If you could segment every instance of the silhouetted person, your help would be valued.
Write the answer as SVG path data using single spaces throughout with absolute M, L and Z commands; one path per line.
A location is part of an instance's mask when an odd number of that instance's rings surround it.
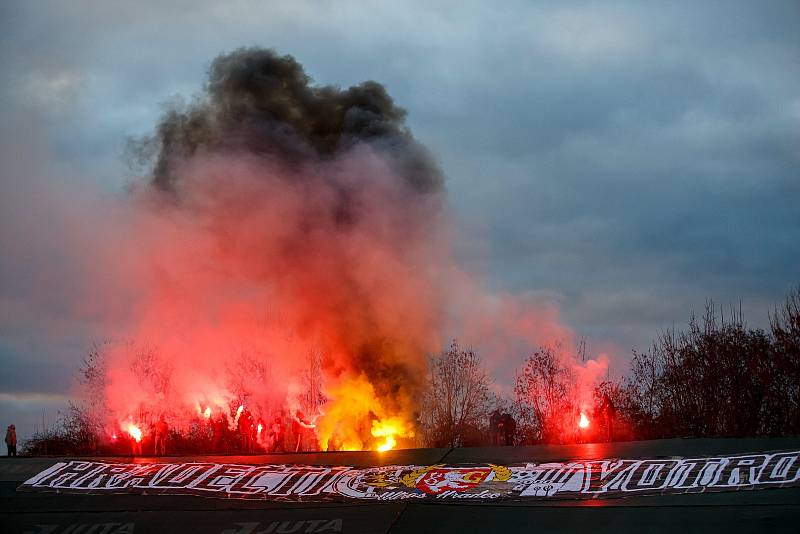
M 499 410 L 494 410 L 491 414 L 489 418 L 489 426 L 490 444 L 494 446 L 499 445 L 501 440 L 500 435 L 501 414 L 500 414 Z
M 601 411 L 606 428 L 607 438 L 609 442 L 613 441 L 613 429 L 616 412 L 614 404 L 606 392 L 604 394 L 602 404 Z
M 315 428 L 315 426 L 311 421 L 307 419 L 301 411 L 297 410 L 294 416 L 292 423 L 293 434 L 296 435 L 296 441 L 295 452 L 299 452 L 303 443 L 303 437 L 307 430 Z
M 142 456 L 142 447 L 141 438 L 137 440 L 136 438 L 131 435 L 130 437 L 131 453 L 134 456 Z
M 17 447 L 17 438 L 16 434 L 15 425 L 12 424 L 7 427 L 7 430 L 5 438 L 5 442 L 7 446 L 7 456 L 17 456 L 16 445 Z
M 507 413 L 503 413 L 501 418 L 503 445 L 510 446 L 514 444 L 514 437 L 516 430 L 516 423 L 513 417 Z
M 154 450 L 155 455 L 166 455 L 166 442 L 169 428 L 166 422 L 163 413 L 154 427 Z
M 221 412 L 219 416 L 211 421 L 212 437 L 212 446 L 213 452 L 219 453 L 221 452 L 225 452 L 225 436 L 228 424 L 227 422 L 227 418 L 224 412 Z
M 238 421 L 238 429 L 242 445 L 242 451 L 246 453 L 252 452 L 252 435 L 253 419 L 248 409 L 245 409 L 241 414 Z
M 285 452 L 283 444 L 283 426 L 280 417 L 276 417 L 270 429 L 269 441 L 270 443 L 269 452 L 279 452 L 277 451 Z

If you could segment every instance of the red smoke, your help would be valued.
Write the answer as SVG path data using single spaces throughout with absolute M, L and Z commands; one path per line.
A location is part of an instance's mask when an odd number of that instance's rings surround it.
M 413 203 L 382 160 L 364 146 L 337 160 L 305 168 L 306 177 L 287 179 L 283 169 L 239 155 L 196 158 L 180 167 L 180 203 L 169 202 L 147 189 L 133 193 L 136 208 L 131 227 L 114 241 L 139 266 L 133 278 L 137 300 L 132 311 L 133 329 L 122 334 L 137 345 L 117 344 L 110 349 L 106 394 L 109 408 L 117 417 L 152 418 L 163 412 L 186 424 L 198 405 L 226 411 L 240 402 L 267 418 L 289 403 L 288 409 L 319 410 L 320 418 L 351 402 L 346 398 L 360 380 L 372 385 L 369 398 L 355 392 L 362 412 L 348 418 L 353 409 L 322 426 L 332 434 L 369 436 L 369 432 L 351 428 L 370 423 L 371 418 L 411 417 L 424 354 L 437 349 L 445 299 L 443 278 L 449 266 L 446 244 L 441 241 L 439 200 Z M 315 221 L 326 221 L 337 207 L 336 185 L 347 182 L 358 188 L 359 218 L 345 229 Z M 322 393 L 328 405 L 302 406 L 303 379 L 312 351 L 321 354 Z M 152 369 L 136 369 L 136 363 L 150 350 Z M 349 448 L 370 447 L 365 438 Z M 317 179 L 324 174 L 333 183 Z
M 396 107 L 381 86 L 371 81 L 345 90 L 314 86 L 294 59 L 248 48 L 213 61 L 206 90 L 191 106 L 167 112 L 143 147 L 156 147 L 150 176 L 137 182 L 122 198 L 94 200 L 91 194 L 57 195 L 64 218 L 50 213 L 48 237 L 65 256 L 54 266 L 49 253 L 37 261 L 48 305 L 60 300 L 66 315 L 95 318 L 95 336 L 105 340 L 100 393 L 92 408 L 111 436 L 137 427 L 146 436 L 162 414 L 174 429 L 187 431 L 198 419 L 214 420 L 224 413 L 233 429 L 238 406 L 266 429 L 276 417 L 291 418 L 299 410 L 313 422 L 320 447 L 386 449 L 412 438 L 426 354 L 437 351 L 452 333 L 485 347 L 485 358 L 496 371 L 517 365 L 505 357 L 557 339 L 573 344 L 572 331 L 562 325 L 555 304 L 491 294 L 460 269 L 452 253 L 440 171 L 404 125 L 404 111 Z M 604 367 L 575 364 L 584 392 Z

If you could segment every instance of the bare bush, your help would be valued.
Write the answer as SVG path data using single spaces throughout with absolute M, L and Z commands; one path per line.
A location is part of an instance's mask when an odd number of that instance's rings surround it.
M 528 358 L 516 376 L 514 389 L 515 401 L 520 420 L 518 426 L 525 442 L 562 442 L 572 429 L 567 426 L 575 419 L 572 415 L 577 409 L 574 396 L 575 380 L 569 368 L 561 362 L 554 347 L 541 347 Z
M 769 397 L 767 409 L 778 416 L 774 424 L 782 426 L 785 433 L 794 434 L 800 434 L 800 287 L 796 287 L 786 299 L 783 304 L 770 315 L 770 331 L 774 341 L 774 355 L 775 359 L 773 385 L 774 394 Z
M 636 417 L 640 437 L 777 435 L 797 432 L 797 358 L 792 356 L 792 323 L 797 302 L 790 297 L 785 310 L 773 317 L 773 336 L 762 330 L 748 328 L 739 310 L 734 309 L 726 316 L 709 301 L 702 320 L 691 317 L 686 331 L 669 330 L 662 333 L 648 352 L 635 354 L 628 386 L 632 404 L 631 411 Z
M 428 446 L 451 447 L 480 443 L 483 439 L 483 431 L 489 414 L 489 379 L 478 355 L 471 349 L 462 350 L 454 340 L 449 349 L 429 358 L 428 382 L 422 404 L 423 408 L 420 419 L 420 427 L 425 442 Z

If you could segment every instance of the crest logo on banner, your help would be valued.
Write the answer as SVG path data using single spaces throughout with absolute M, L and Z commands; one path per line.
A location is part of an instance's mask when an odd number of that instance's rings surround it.
M 423 474 L 416 483 L 415 487 L 427 494 L 436 495 L 446 491 L 455 491 L 459 492 L 474 488 L 484 481 L 493 470 L 489 467 L 479 467 L 477 468 L 442 468 L 432 469 Z

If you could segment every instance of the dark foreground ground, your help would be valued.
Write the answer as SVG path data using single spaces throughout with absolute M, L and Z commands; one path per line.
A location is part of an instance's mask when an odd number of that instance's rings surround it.
M 332 504 L 225 500 L 192 496 L 140 495 L 69 495 L 15 492 L 18 484 L 61 459 L 57 458 L 4 458 L 0 458 L 0 533 L 109 534 L 116 532 L 166 532 L 197 534 L 268 534 L 318 532 L 375 533 L 438 532 L 671 532 L 800 532 L 800 488 L 705 494 L 625 497 L 621 499 L 469 504 L 455 502 Z M 370 453 L 318 453 L 229 457 L 172 457 L 169 461 L 181 462 L 217 459 L 229 463 L 285 463 L 365 466 L 387 464 L 479 463 L 488 462 L 500 464 L 608 458 L 649 458 L 665 456 L 685 457 L 768 451 L 782 449 L 800 449 L 800 438 L 773 439 L 719 439 L 667 440 L 605 444 L 503 448 L 423 449 Z M 128 458 L 107 459 L 124 461 Z

